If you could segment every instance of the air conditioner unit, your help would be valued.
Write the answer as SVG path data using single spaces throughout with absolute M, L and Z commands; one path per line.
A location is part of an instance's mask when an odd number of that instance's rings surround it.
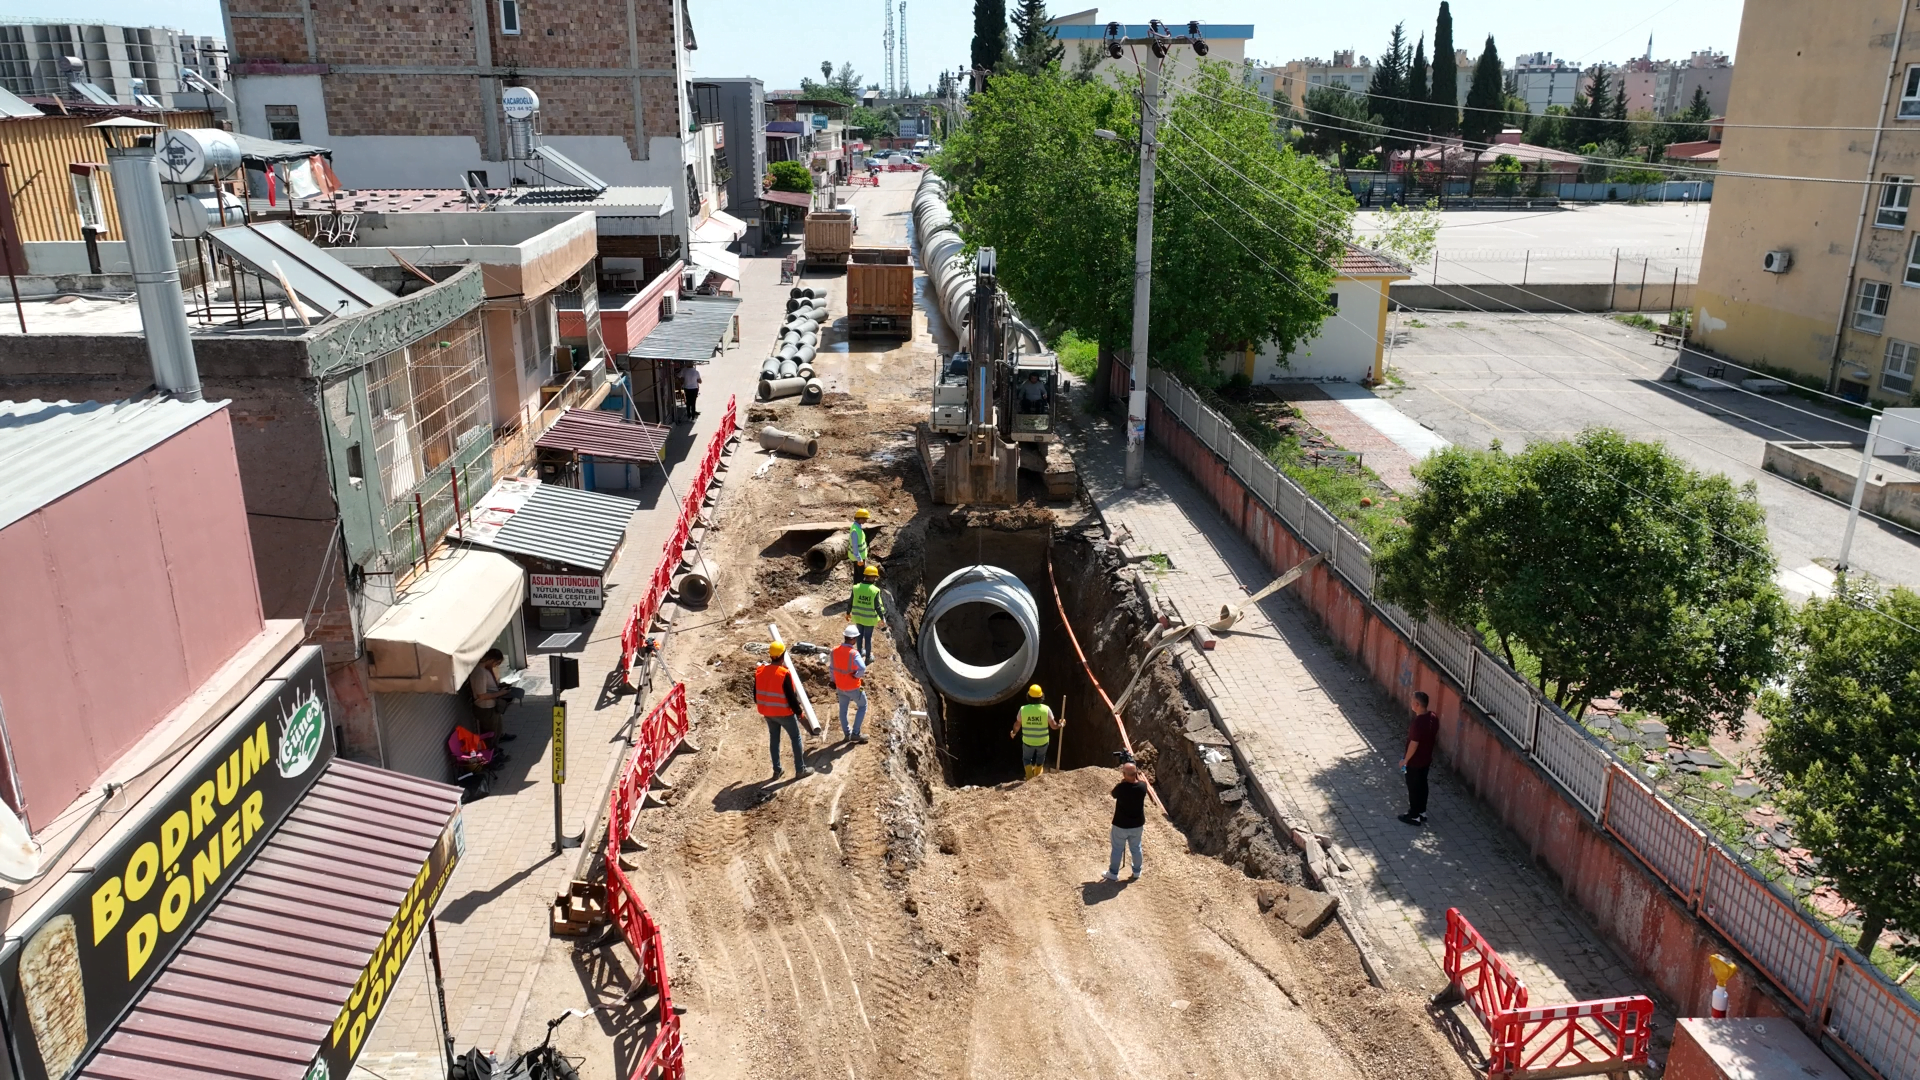
M 1766 272 L 1778 274 L 1787 272 L 1791 265 L 1792 259 L 1791 252 L 1783 250 L 1774 250 L 1766 253 L 1763 262 L 1763 268 Z

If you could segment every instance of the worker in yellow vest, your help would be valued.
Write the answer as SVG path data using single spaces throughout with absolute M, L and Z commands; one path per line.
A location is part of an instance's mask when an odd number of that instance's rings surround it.
M 756 711 L 767 721 L 773 770 L 772 779 L 777 782 L 783 775 L 780 759 L 780 737 L 783 728 L 791 740 L 797 778 L 805 778 L 812 773 L 805 760 L 798 716 L 802 708 L 790 678 L 791 672 L 785 661 L 785 645 L 777 641 L 769 644 L 769 662 L 755 666 L 754 675 Z
M 849 624 L 845 629 L 842 644 L 831 651 L 831 668 L 838 699 L 840 725 L 843 732 L 843 740 L 863 745 L 869 741 L 860 733 L 869 704 L 862 685 L 867 665 L 858 648 L 859 631 L 857 626 Z M 856 708 L 854 719 L 850 728 L 848 722 L 848 711 L 850 704 Z
M 871 664 L 874 630 L 886 613 L 883 595 L 877 584 L 879 567 L 867 564 L 862 572 L 862 579 L 854 585 L 849 602 L 850 617 L 857 630 L 860 651 L 864 660 Z
M 1042 688 L 1036 683 L 1028 687 L 1028 702 L 1019 709 L 1016 724 L 1010 734 L 1010 738 L 1016 737 L 1021 740 L 1024 778 L 1030 780 L 1042 775 L 1052 733 L 1062 726 L 1043 700 Z
M 847 549 L 847 557 L 851 565 L 855 582 L 861 581 L 870 552 L 870 539 L 867 533 L 867 527 L 872 515 L 867 508 L 858 508 L 854 513 L 854 519 L 849 529 L 849 539 Z

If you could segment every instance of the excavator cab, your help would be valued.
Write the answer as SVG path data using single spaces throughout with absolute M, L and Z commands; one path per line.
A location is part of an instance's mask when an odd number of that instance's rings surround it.
M 1005 398 L 1001 403 L 1001 415 L 1010 418 L 1009 439 L 1016 442 L 1045 442 L 1054 440 L 1058 373 L 1057 357 L 1052 352 L 1016 353 L 1009 367 L 1005 388 Z

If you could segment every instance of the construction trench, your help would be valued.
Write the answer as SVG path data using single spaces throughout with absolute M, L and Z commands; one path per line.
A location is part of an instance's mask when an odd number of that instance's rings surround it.
M 937 315 L 922 309 L 908 343 L 846 341 L 841 279 L 818 275 L 831 312 L 814 365 L 821 403 L 788 397 L 743 408 L 746 439 L 732 457 L 700 551 L 714 590 L 705 605 L 680 611 L 663 659 L 689 694 L 693 752 L 674 757 L 622 860 L 663 927 L 690 1070 L 700 1077 L 1113 1077 L 1465 1078 L 1472 1073 L 1412 993 L 1372 986 L 1357 951 L 1288 842 L 1278 842 L 1234 773 L 1228 745 L 1162 652 L 1125 708 L 1126 734 L 1166 810 L 1148 809 L 1143 880 L 1103 883 L 1121 732 L 1093 681 L 1118 696 L 1159 634 L 1140 584 L 1084 498 L 994 510 L 936 505 L 914 445 L 939 360 Z M 784 778 L 771 783 L 767 725 L 753 711 L 752 675 L 775 625 L 786 642 L 833 646 L 848 621 L 848 564 L 806 556 L 863 507 L 871 509 L 887 617 L 875 640 L 864 745 L 842 741 L 825 651 L 792 650 L 821 730 L 805 740 L 812 776 L 797 780 L 783 739 Z M 1021 693 L 992 704 L 962 704 L 935 692 L 920 654 L 928 594 L 953 571 L 985 564 L 1010 572 L 1030 594 L 1040 633 Z M 1015 656 L 1023 642 L 1016 617 L 989 605 L 963 604 L 936 622 L 940 639 L 954 662 L 987 667 Z M 563 977 L 542 968 L 540 992 L 621 1003 L 635 972 L 621 944 L 588 943 Z M 1012 727 L 1028 681 L 1067 722 L 1045 776 L 1024 783 Z M 586 1058 L 582 1076 L 627 1077 L 640 1044 L 588 1024 L 561 1030 L 557 1043 Z M 860 210 L 863 233 L 901 221 L 911 189 L 882 186 Z M 817 441 L 810 458 L 762 449 L 755 437 L 767 425 Z

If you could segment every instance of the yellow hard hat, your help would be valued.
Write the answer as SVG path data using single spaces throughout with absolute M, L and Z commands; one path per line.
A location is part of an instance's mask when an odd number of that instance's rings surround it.
M 879 567 L 872 565 L 867 565 L 864 570 L 864 576 L 867 578 L 877 578 L 879 575 Z
M 1043 692 L 1041 687 L 1038 683 L 1029 685 L 1027 693 L 1029 697 L 1037 699 L 1043 697 Z
M 769 644 L 768 649 L 770 658 L 777 659 L 781 658 L 786 650 L 786 646 L 782 643 L 777 641 Z
M 871 518 L 871 512 L 865 508 L 860 508 L 855 510 L 854 517 L 857 520 L 867 520 Z

